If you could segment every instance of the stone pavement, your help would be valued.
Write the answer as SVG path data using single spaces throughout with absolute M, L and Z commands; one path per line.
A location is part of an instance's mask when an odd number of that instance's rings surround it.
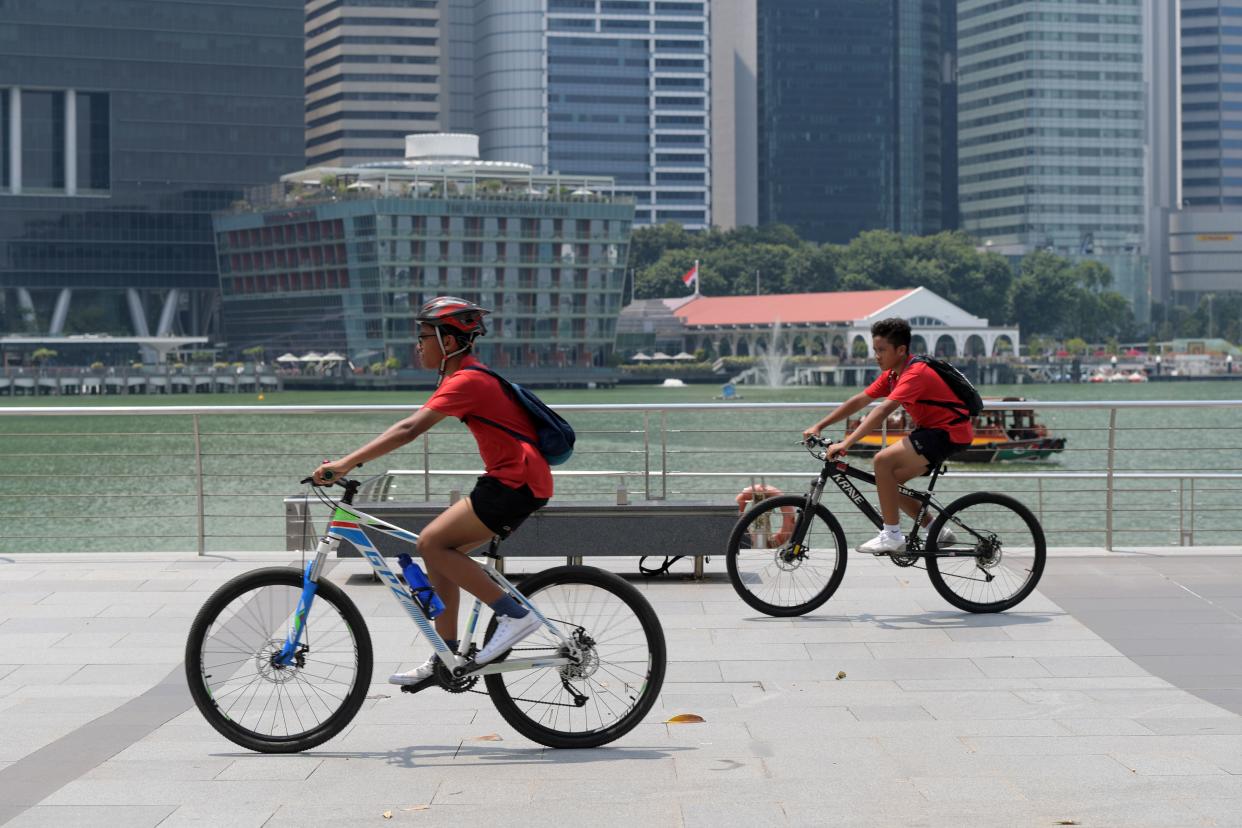
M 1049 591 L 1096 613 L 1104 638 L 1039 591 L 1017 610 L 998 616 L 968 616 L 951 609 L 934 593 L 922 572 L 855 555 L 838 596 L 817 612 L 794 620 L 756 616 L 717 573 L 701 584 L 673 578 L 640 583 L 661 617 L 669 643 L 670 670 L 659 704 L 644 724 L 612 746 L 588 751 L 553 751 L 523 740 L 500 719 L 485 696 L 428 692 L 406 698 L 382 681 L 391 670 L 422 660 L 427 650 L 387 593 L 360 576 L 364 564 L 343 561 L 328 576 L 348 590 L 366 615 L 376 649 L 376 683 L 362 712 L 343 735 L 306 755 L 264 756 L 247 752 L 218 736 L 191 706 L 180 671 L 188 622 L 212 590 L 237 572 L 286 560 L 254 555 L 224 557 L 34 555 L 0 559 L 0 825 L 214 826 L 524 824 L 550 820 L 595 825 L 1154 826 L 1242 825 L 1242 717 L 1152 674 L 1124 651 L 1155 636 L 1161 596 L 1134 592 L 1141 577 L 1155 590 L 1155 564 L 1138 573 L 1131 558 L 1078 558 L 1072 562 L 1096 587 L 1078 587 L 1060 558 L 1049 561 Z M 1217 556 L 1197 569 L 1198 585 L 1242 581 L 1242 556 Z M 1209 618 L 1165 603 L 1197 627 L 1176 640 L 1209 639 L 1242 618 Z M 1108 611 L 1092 602 L 1112 572 L 1130 604 Z M 703 724 L 665 724 L 675 713 L 697 713 Z M 1145 615 L 1146 623 L 1127 627 L 1125 608 Z M 1105 638 L 1134 632 L 1119 649 Z

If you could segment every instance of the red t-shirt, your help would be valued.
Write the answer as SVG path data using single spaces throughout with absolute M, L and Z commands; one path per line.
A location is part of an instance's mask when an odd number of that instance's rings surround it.
M 517 439 L 499 428 L 470 416 L 476 413 L 519 433 L 534 436 L 535 432 L 529 417 L 521 406 L 512 399 L 497 379 L 481 371 L 458 370 L 446 377 L 425 405 L 438 412 L 466 420 L 466 424 L 476 441 L 488 475 L 513 488 L 527 484 L 536 498 L 552 498 L 553 482 L 550 468 L 536 446 Z M 483 365 L 471 355 L 466 355 L 460 366 Z
M 955 394 L 933 368 L 925 362 L 908 362 L 899 376 L 890 371 L 881 374 L 864 392 L 873 399 L 885 398 L 897 401 L 902 404 L 917 427 L 945 430 L 951 441 L 960 444 L 970 443 L 974 437 L 973 427 L 970 421 L 951 424 L 960 415 L 954 411 L 940 406 L 920 404 L 918 400 L 932 400 L 948 402 L 958 402 Z

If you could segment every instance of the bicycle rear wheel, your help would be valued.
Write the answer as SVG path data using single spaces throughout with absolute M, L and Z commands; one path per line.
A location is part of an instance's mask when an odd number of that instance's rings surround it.
M 795 528 L 802 519 L 807 498 L 797 495 L 786 495 L 763 499 L 742 515 L 732 531 L 726 553 L 728 574 L 735 591 L 752 608 L 775 617 L 802 615 L 819 607 L 834 594 L 844 576 L 848 556 L 844 532 L 831 512 L 820 503 L 808 517 L 806 530 L 801 540 L 794 537 Z
M 933 586 L 944 599 L 957 608 L 974 613 L 992 613 L 1004 611 L 1020 603 L 1035 589 L 1044 569 L 1046 553 L 1045 537 L 1038 521 L 1028 508 L 1013 498 L 1000 494 L 981 492 L 967 495 L 949 504 L 928 529 L 927 570 Z M 954 533 L 957 542 L 941 550 L 936 540 L 946 526 Z M 971 554 L 955 557 L 936 557 L 937 551 L 962 551 Z
M 295 664 L 285 667 L 273 664 L 273 656 L 280 652 L 292 625 L 303 587 L 303 574 L 296 569 L 280 567 L 256 570 L 234 578 L 214 592 L 191 624 L 185 658 L 187 682 L 197 708 L 218 732 L 240 746 L 267 754 L 306 751 L 334 737 L 354 718 L 364 700 L 372 675 L 372 649 L 369 634 L 357 607 L 339 587 L 321 578 L 314 601 L 305 623 Z
M 484 680 L 498 712 L 514 729 L 531 740 L 552 748 L 587 748 L 606 744 L 628 733 L 649 712 L 663 685 L 667 658 L 664 634 L 653 608 L 637 589 L 615 574 L 591 567 L 564 565 L 525 578 L 520 586 L 524 595 L 569 638 L 576 640 L 584 656 L 575 664 L 486 675 Z M 519 658 L 566 654 L 562 643 L 544 627 L 519 644 L 507 657 Z M 498 621 L 493 617 L 486 631 L 486 641 L 493 635 Z M 578 704 L 574 699 L 584 697 L 586 703 Z

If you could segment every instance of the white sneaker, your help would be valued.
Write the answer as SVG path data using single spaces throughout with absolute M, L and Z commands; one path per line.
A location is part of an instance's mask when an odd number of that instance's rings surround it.
M 939 547 L 950 547 L 954 545 L 958 542 L 958 538 L 949 526 L 945 525 L 939 533 L 937 542 Z
M 434 653 L 420 666 L 407 672 L 393 674 L 389 677 L 388 682 L 395 685 L 404 686 L 413 685 L 432 677 L 439 662 L 438 656 Z
M 876 555 L 904 552 L 906 548 L 904 536 L 900 535 L 891 535 L 886 532 L 881 532 L 877 537 L 860 545 L 857 549 L 860 552 Z
M 537 630 L 542 624 L 533 612 L 529 612 L 524 617 L 518 618 L 501 615 L 495 632 L 474 660 L 476 665 L 486 664 L 508 651 L 514 646 Z

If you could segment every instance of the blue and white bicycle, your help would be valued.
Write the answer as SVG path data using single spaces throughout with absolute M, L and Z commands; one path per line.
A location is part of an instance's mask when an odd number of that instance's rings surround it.
M 647 715 L 660 692 L 666 669 L 666 645 L 655 611 L 637 589 L 615 574 L 585 566 L 560 566 L 523 578 L 521 592 L 490 563 L 483 566 L 493 581 L 536 614 L 544 626 L 500 659 L 479 667 L 472 659 L 482 602 L 475 601 L 461 645 L 465 655 L 452 652 L 430 623 L 424 596 L 413 594 L 369 541 L 366 532 L 376 531 L 414 545 L 418 536 L 352 507 L 359 482 L 339 479 L 345 492 L 338 503 L 321 495 L 334 509 L 331 525 L 305 569 L 275 567 L 246 572 L 223 585 L 208 600 L 191 624 L 185 659 L 188 685 L 197 707 L 218 732 L 240 746 L 260 752 L 283 753 L 309 750 L 341 732 L 360 710 L 373 678 L 372 640 L 360 612 L 345 591 L 322 576 L 326 562 L 343 540 L 356 546 L 438 654 L 441 663 L 435 676 L 402 690 L 415 693 L 434 684 L 451 693 L 473 692 L 481 676 L 500 715 L 522 735 L 551 748 L 579 748 L 601 746 L 627 733 Z M 487 626 L 484 642 L 495 632 L 495 617 Z M 500 558 L 495 540 L 485 557 Z

